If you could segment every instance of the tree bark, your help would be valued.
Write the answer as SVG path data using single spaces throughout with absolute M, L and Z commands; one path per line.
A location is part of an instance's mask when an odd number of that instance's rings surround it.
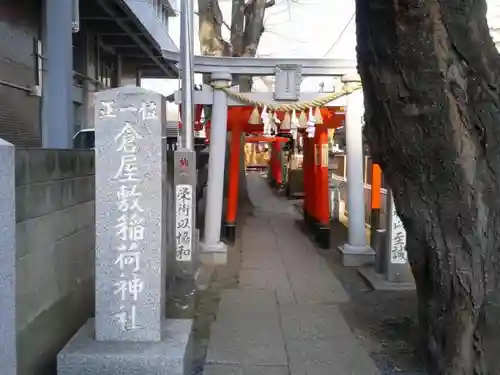
M 485 0 L 411 0 L 407 1 L 357 0 L 357 43 L 359 67 L 365 98 L 365 132 L 374 161 L 381 165 L 387 182 L 393 191 L 396 208 L 407 230 L 409 259 L 416 282 L 419 305 L 419 312 L 430 375 L 475 375 L 492 373 L 485 360 L 484 331 L 484 307 L 498 286 L 498 239 L 500 235 L 500 129 L 498 115 L 500 107 L 499 88 L 500 58 L 488 32 Z
M 218 0 L 198 0 L 199 33 L 200 47 L 202 55 L 209 56 L 227 56 L 231 55 L 231 46 L 222 37 L 223 16 L 219 6 Z
M 242 56 L 244 49 L 244 43 L 243 38 L 245 31 L 245 0 L 232 0 L 232 8 L 231 31 L 231 44 L 233 48 L 233 56 Z

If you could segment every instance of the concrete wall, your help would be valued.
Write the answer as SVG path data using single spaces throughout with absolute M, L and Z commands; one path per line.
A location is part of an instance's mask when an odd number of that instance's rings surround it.
M 94 206 L 95 187 L 94 178 L 94 151 L 52 150 L 20 150 L 16 151 L 15 189 L 16 193 L 17 251 L 16 270 L 17 282 L 16 291 L 17 343 L 19 368 L 18 375 L 50 375 L 55 368 L 56 355 L 84 322 L 92 315 L 94 308 L 94 255 L 95 233 Z

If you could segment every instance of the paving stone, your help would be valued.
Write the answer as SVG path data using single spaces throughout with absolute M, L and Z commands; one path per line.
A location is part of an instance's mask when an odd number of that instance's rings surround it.
M 259 249 L 263 251 L 277 251 L 278 247 L 277 243 L 274 237 L 268 236 L 264 236 L 259 237 L 257 234 L 247 235 L 246 240 L 243 236 L 242 243 L 243 241 L 242 248 L 242 252 L 245 253 L 249 252 L 253 253 L 258 251 Z
M 284 265 L 282 260 L 281 255 L 278 251 L 272 251 L 272 249 L 267 249 L 267 254 L 266 251 L 258 250 L 254 251 L 250 250 L 243 252 L 242 260 L 242 268 L 245 269 L 268 269 L 266 270 L 284 269 Z
M 242 319 L 248 319 L 247 317 L 252 315 L 257 316 L 269 315 L 273 317 L 278 317 L 278 310 L 276 297 L 275 293 L 271 291 L 251 290 L 226 290 L 221 293 L 221 301 L 219 305 L 219 309 L 217 315 L 217 320 L 220 320 L 225 317 L 237 317 L 242 316 Z
M 272 268 L 268 268 L 242 269 L 240 272 L 240 284 L 243 283 L 250 285 L 253 284 L 258 285 L 262 285 L 263 281 L 267 284 L 271 284 L 275 285 L 281 283 L 288 283 L 287 273 L 283 265 L 280 267 Z
M 290 360 L 290 375 L 381 375 L 375 364 L 354 336 L 350 338 L 345 338 L 341 340 L 295 340 L 287 343 L 287 349 Z
M 287 268 L 292 289 L 298 303 L 343 303 L 349 301 L 349 296 L 338 279 L 333 274 L 327 266 L 319 264 L 314 264 L 314 261 L 305 262 L 301 272 L 298 264 L 291 267 L 287 264 Z
M 297 340 L 341 340 L 352 337 L 353 333 L 336 305 L 320 305 L 316 304 L 310 305 L 304 305 L 282 304 L 280 308 L 283 333 L 286 342 Z
M 242 289 L 255 289 L 273 291 L 276 293 L 279 304 L 286 303 L 291 303 L 295 302 L 294 295 L 286 274 L 285 270 L 281 270 L 279 271 L 276 269 L 271 272 L 268 270 L 263 270 L 259 269 L 255 270 L 251 269 L 244 269 L 240 271 L 240 276 L 239 287 Z
M 266 317 L 262 316 L 257 319 L 253 316 L 243 315 L 239 317 L 227 318 L 222 321 L 218 321 L 212 325 L 211 333 L 206 362 L 212 364 L 270 365 L 283 366 L 287 366 L 287 360 L 283 338 L 279 319 L 274 317 Z
M 303 303 L 305 304 L 312 303 L 333 304 L 349 302 L 349 297 L 342 286 L 326 285 L 316 282 L 302 283 L 298 283 L 292 279 L 292 289 L 295 297 L 298 304 Z
M 289 375 L 288 367 L 284 366 L 251 366 L 229 365 L 206 365 L 204 369 L 203 375 Z

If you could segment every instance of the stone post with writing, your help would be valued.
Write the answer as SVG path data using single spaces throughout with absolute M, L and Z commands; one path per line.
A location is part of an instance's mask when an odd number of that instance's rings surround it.
M 198 253 L 196 237 L 196 185 L 197 177 L 196 156 L 195 151 L 184 149 L 174 151 L 174 189 L 175 211 L 175 247 L 178 276 L 191 279 L 195 276 L 198 266 Z
M 186 357 L 192 324 L 190 320 L 165 320 L 166 243 L 167 223 L 163 180 L 166 173 L 165 155 L 163 136 L 165 129 L 165 101 L 162 95 L 133 86 L 125 86 L 96 94 L 95 136 L 96 224 L 96 302 L 95 321 L 82 328 L 58 356 L 58 372 L 63 375 L 97 374 L 108 375 L 132 372 L 143 375 L 164 373 L 187 374 Z
M 102 92 L 97 95 L 96 138 L 96 327 L 96 340 L 101 341 L 160 341 L 165 302 L 165 262 L 162 256 L 162 244 L 165 233 L 162 221 L 162 169 L 162 142 L 165 104 L 161 95 L 148 92 L 139 88 L 127 86 L 126 89 Z
M 386 268 L 386 277 L 388 282 L 405 283 L 410 283 L 414 281 L 411 271 L 407 256 L 406 245 L 406 232 L 402 222 L 396 211 L 392 194 L 392 193 L 389 189 L 387 194 L 388 202 L 388 211 L 387 218 L 388 222 L 387 229 L 387 237 L 385 242 L 387 247 L 386 256 L 387 265 Z

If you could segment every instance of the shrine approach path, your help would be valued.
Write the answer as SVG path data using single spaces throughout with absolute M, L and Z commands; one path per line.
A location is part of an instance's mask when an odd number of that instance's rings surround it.
M 245 220 L 241 236 L 242 259 L 238 285 L 233 289 L 223 290 L 216 318 L 212 325 L 204 370 L 204 375 L 375 375 L 380 373 L 375 364 L 351 330 L 338 306 L 349 301 L 349 296 L 311 242 L 295 225 L 300 216 L 292 202 L 273 194 L 262 175 L 257 172 L 250 172 L 247 177 L 249 193 L 255 208 L 254 213 Z

